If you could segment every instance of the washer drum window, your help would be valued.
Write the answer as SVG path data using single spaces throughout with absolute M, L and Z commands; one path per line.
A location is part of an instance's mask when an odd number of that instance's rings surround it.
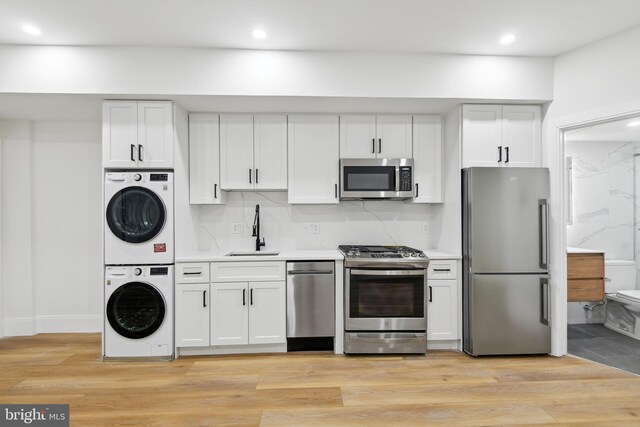
M 109 202 L 106 211 L 106 220 L 111 231 L 121 240 L 131 243 L 142 243 L 150 240 L 159 234 L 164 225 L 166 217 L 166 210 L 164 204 L 157 194 L 147 188 L 136 186 L 125 188 L 114 195 Z
M 127 338 L 138 339 L 150 336 L 161 326 L 165 316 L 165 303 L 164 299 L 158 290 L 149 284 L 138 282 L 131 282 L 120 287 L 109 298 L 106 309 L 107 318 L 112 328 L 119 334 Z

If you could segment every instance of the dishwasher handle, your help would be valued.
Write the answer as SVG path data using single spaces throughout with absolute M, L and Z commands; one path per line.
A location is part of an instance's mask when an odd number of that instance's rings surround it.
M 289 275 L 327 275 L 332 274 L 335 272 L 332 270 L 291 270 L 286 273 Z

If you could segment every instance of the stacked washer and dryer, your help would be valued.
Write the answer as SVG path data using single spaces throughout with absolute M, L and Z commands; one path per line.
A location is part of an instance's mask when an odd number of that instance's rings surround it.
M 172 360 L 174 353 L 174 194 L 173 170 L 111 169 L 105 160 L 104 179 L 104 257 L 105 262 L 103 353 L 103 358 L 154 358 Z

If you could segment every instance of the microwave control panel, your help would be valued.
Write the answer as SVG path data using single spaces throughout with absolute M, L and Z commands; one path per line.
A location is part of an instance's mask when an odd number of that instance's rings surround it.
M 409 166 L 401 166 L 399 169 L 399 174 L 400 186 L 399 191 L 412 191 L 412 168 Z

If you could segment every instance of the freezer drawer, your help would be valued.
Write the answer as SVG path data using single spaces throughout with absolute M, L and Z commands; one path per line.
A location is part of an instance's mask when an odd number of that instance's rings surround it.
M 334 261 L 327 262 L 287 262 L 287 338 L 324 337 L 335 337 L 335 294 Z
M 541 354 L 551 352 L 549 317 L 549 275 L 510 275 L 470 274 L 465 277 L 463 293 L 464 315 L 463 347 L 465 352 L 474 355 Z

